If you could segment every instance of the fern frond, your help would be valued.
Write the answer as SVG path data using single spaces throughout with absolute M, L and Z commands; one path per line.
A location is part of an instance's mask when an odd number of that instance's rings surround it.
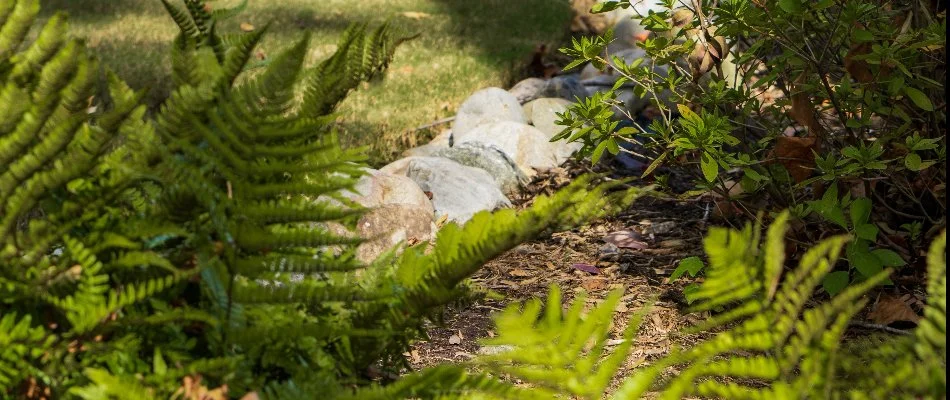
M 35 41 L 24 51 L 14 56 L 12 61 L 15 65 L 9 76 L 14 80 L 20 82 L 24 81 L 24 75 L 40 70 L 44 64 L 50 60 L 63 44 L 65 40 L 68 27 L 64 13 L 57 13 L 48 20 L 47 24 L 43 27 Z
M 113 399 L 128 400 L 139 399 L 143 400 L 154 399 L 153 393 L 132 377 L 118 377 L 105 370 L 92 368 L 88 368 L 83 371 L 84 375 L 92 382 L 89 386 L 73 388 L 70 392 L 74 395 L 86 400 L 109 400 Z
M 28 33 L 40 9 L 39 0 L 3 0 L 0 4 L 0 60 L 4 60 L 10 57 L 18 48 Z
M 57 337 L 40 326 L 34 326 L 30 314 L 21 317 L 14 313 L 7 313 L 0 316 L 0 368 L 0 393 L 4 393 L 19 382 L 26 376 L 35 373 L 32 361 L 42 356 Z
M 305 82 L 304 97 L 298 115 L 323 115 L 331 112 L 342 99 L 362 81 L 371 79 L 384 70 L 389 63 L 398 45 L 416 36 L 395 36 L 388 24 L 380 25 L 373 33 L 366 35 L 366 25 L 353 24 L 344 31 L 333 55 L 305 73 L 308 78 Z

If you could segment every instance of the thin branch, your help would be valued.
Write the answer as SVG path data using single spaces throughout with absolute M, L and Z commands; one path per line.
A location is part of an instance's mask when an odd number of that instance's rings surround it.
M 452 117 L 443 118 L 415 128 L 409 132 L 414 132 L 426 129 L 443 124 L 450 122 L 455 120 L 456 116 L 450 116 Z
M 859 327 L 869 329 L 879 330 L 890 333 L 901 335 L 910 335 L 913 333 L 911 331 L 903 330 L 890 327 L 885 325 L 879 324 L 869 323 L 857 321 L 849 321 L 849 326 Z

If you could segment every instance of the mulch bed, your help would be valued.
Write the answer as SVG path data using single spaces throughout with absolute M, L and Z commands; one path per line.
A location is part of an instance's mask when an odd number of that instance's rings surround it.
M 681 294 L 685 281 L 667 282 L 678 262 L 684 258 L 703 254 L 701 244 L 708 212 L 703 202 L 680 201 L 644 196 L 623 213 L 571 231 L 561 232 L 520 245 L 485 265 L 471 280 L 475 286 L 503 295 L 501 301 L 486 297 L 464 305 L 449 307 L 444 314 L 444 324 L 428 329 L 429 339 L 416 343 L 409 355 L 412 366 L 416 369 L 443 363 L 466 361 L 479 353 L 479 340 L 494 336 L 492 316 L 510 304 L 534 298 L 545 298 L 551 285 L 557 285 L 562 289 L 564 305 L 570 303 L 581 292 L 587 292 L 587 307 L 593 307 L 614 290 L 623 289 L 623 294 L 616 310 L 611 339 L 619 339 L 636 311 L 651 305 L 637 336 L 633 352 L 626 367 L 630 368 L 665 355 L 673 344 L 686 345 L 695 338 L 678 334 L 680 330 L 701 320 L 703 316 L 685 313 L 686 304 Z M 524 197 L 516 200 L 516 207 L 526 207 L 537 194 L 554 192 L 579 174 L 590 172 L 605 172 L 607 168 L 570 163 L 565 167 L 539 174 L 529 186 Z M 607 234 L 619 231 L 632 232 L 645 246 L 639 249 L 609 247 L 604 240 Z M 651 228 L 661 224 L 666 227 L 662 232 L 652 232 Z M 593 273 L 576 268 L 577 263 L 589 271 L 593 266 L 599 272 Z

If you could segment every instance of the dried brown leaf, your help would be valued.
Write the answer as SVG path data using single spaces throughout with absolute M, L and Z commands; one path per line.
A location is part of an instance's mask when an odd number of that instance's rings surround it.
M 813 152 L 816 148 L 817 142 L 817 137 L 788 137 L 782 136 L 777 138 L 775 146 L 773 150 L 773 157 L 786 168 L 793 179 L 797 182 L 801 182 L 809 178 L 814 171 L 815 161 L 815 153 Z
M 603 278 L 587 278 L 582 283 L 582 287 L 590 292 L 598 291 L 606 289 L 609 287 L 607 279 Z
M 867 316 L 868 319 L 877 324 L 888 325 L 895 322 L 902 321 L 917 323 L 921 317 L 904 301 L 900 298 L 895 296 L 883 295 L 873 307 L 871 311 Z

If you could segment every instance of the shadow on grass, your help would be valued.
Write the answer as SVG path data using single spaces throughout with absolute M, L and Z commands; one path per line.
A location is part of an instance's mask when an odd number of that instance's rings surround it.
M 419 1 L 419 7 L 430 13 L 446 14 L 450 22 L 447 26 L 432 27 L 426 19 L 416 20 L 398 18 L 394 21 L 397 26 L 408 31 L 437 36 L 422 40 L 431 46 L 447 45 L 477 52 L 478 60 L 502 69 L 511 69 L 527 62 L 534 47 L 543 42 L 558 42 L 565 37 L 570 16 L 570 7 L 566 0 L 434 0 L 430 2 Z M 378 23 L 392 16 L 397 16 L 400 9 L 396 7 L 370 7 L 353 4 L 353 10 L 321 12 L 327 6 L 313 5 L 306 1 L 286 1 L 273 5 L 257 0 L 251 0 L 247 11 L 235 20 L 248 20 L 260 26 L 271 20 L 271 34 L 290 40 L 308 30 L 330 33 L 335 39 L 349 24 L 356 22 Z M 66 11 L 74 25 L 89 25 L 93 30 L 97 24 L 113 23 L 124 15 L 147 15 L 165 19 L 163 23 L 172 24 L 159 0 L 118 0 L 100 1 L 44 0 L 42 15 L 46 17 L 58 11 Z M 146 51 L 159 50 L 141 48 L 140 43 L 122 44 L 122 37 L 116 37 L 108 49 L 124 57 L 156 60 L 155 55 L 146 55 Z M 223 33 L 237 28 L 238 21 L 230 21 L 222 26 Z M 157 67 L 135 73 L 156 74 L 161 72 Z M 130 26 L 129 29 L 151 29 L 155 28 Z M 120 75 L 128 75 L 128 71 L 120 71 Z M 512 79 L 520 76 L 511 73 Z M 447 48 L 445 52 L 457 49 Z
M 519 69 L 530 60 L 531 54 L 537 45 L 542 44 L 556 47 L 569 38 L 569 26 L 571 14 L 569 1 L 543 0 L 437 0 L 453 22 L 448 32 L 463 43 L 479 49 L 481 56 L 503 68 L 510 68 L 509 79 L 516 80 L 524 77 L 524 73 Z
M 165 13 L 160 1 L 138 0 L 96 0 L 88 1 L 66 0 L 41 0 L 41 16 L 48 16 L 59 11 L 66 12 L 69 16 L 70 21 L 77 24 L 92 24 L 106 20 L 112 20 L 126 14 Z
M 341 107 L 347 121 L 341 128 L 341 138 L 353 145 L 379 143 L 390 148 L 373 152 L 399 154 L 403 135 L 419 136 L 410 128 L 442 117 L 471 93 L 486 86 L 508 87 L 527 75 L 525 69 L 536 46 L 544 43 L 555 49 L 567 38 L 571 12 L 568 0 L 366 0 L 347 2 L 329 2 L 321 0 L 249 0 L 248 9 L 236 18 L 220 23 L 219 33 L 238 33 L 240 24 L 246 22 L 259 28 L 270 22 L 270 29 L 259 49 L 269 57 L 288 47 L 306 32 L 314 34 L 309 61 L 321 60 L 332 52 L 340 35 L 351 23 L 367 23 L 374 27 L 391 17 L 393 26 L 409 34 L 420 33 L 420 37 L 398 49 L 396 56 L 399 72 L 391 71 L 386 80 L 400 79 L 398 84 L 385 83 L 387 91 L 377 91 L 369 98 L 364 89 Z M 170 46 L 177 29 L 159 0 L 43 0 L 41 19 L 60 11 L 69 13 L 74 35 L 88 38 L 94 52 L 102 61 L 135 89 L 149 89 L 145 101 L 153 112 L 170 93 Z M 398 121 L 389 120 L 388 115 L 400 115 Z

